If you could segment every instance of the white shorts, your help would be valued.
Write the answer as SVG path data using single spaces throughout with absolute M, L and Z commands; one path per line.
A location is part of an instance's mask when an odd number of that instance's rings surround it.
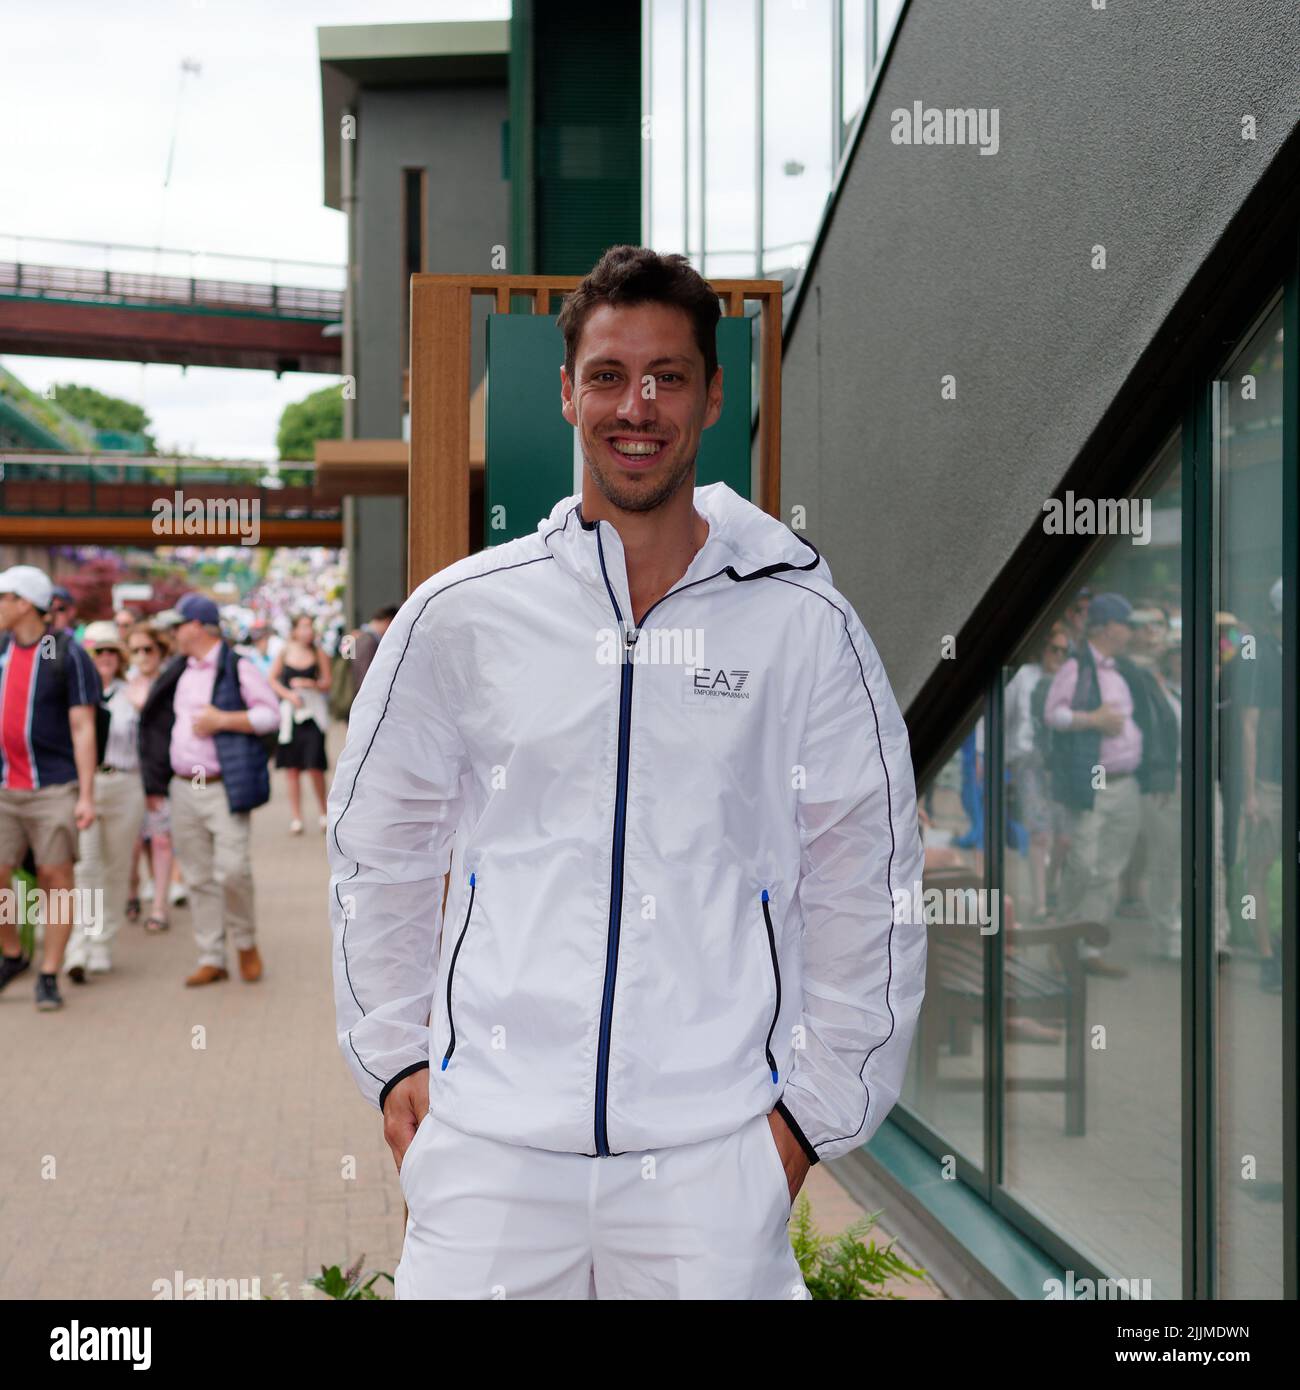
M 394 1275 L 398 1299 L 808 1299 L 808 1295 L 786 1230 L 791 1208 L 787 1179 L 766 1115 L 760 1114 L 731 1135 L 683 1146 L 597 1157 L 536 1149 L 463 1133 L 429 1112 L 421 1122 L 403 1158 L 399 1181 L 409 1210 L 403 1253 Z

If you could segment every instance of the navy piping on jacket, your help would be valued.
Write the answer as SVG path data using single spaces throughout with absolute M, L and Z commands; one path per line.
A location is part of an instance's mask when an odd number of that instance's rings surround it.
M 338 839 L 338 829 L 351 806 L 359 779 L 389 707 L 394 686 L 409 647 L 411 639 L 429 604 L 437 597 L 462 583 L 555 558 L 550 552 L 532 559 L 467 576 L 444 586 L 428 596 L 409 628 L 403 650 L 394 669 L 383 710 L 360 762 L 346 803 L 334 825 L 335 846 L 341 856 L 346 857 Z M 346 947 L 347 915 L 339 893 L 340 884 L 336 888 L 336 899 L 344 918 L 341 942 L 345 973 L 351 995 L 364 1020 L 368 1012 L 360 1002 L 351 979 Z M 354 1046 L 351 1028 L 348 1034 L 349 1045 L 364 1071 L 384 1087 L 383 1096 L 394 1083 L 412 1070 L 419 1070 L 421 1065 L 428 1066 L 427 1062 L 419 1064 L 387 1082 L 369 1069 Z M 349 882 L 359 873 L 361 865 L 357 860 L 357 867 L 344 883 Z M 558 530 L 567 529 L 567 517 L 564 528 L 555 528 L 543 538 L 543 542 Z
M 852 638 L 846 614 L 838 605 L 824 595 L 816 594 L 839 614 L 856 661 L 863 687 L 871 707 L 877 745 L 885 780 L 887 822 L 890 834 L 890 851 L 886 867 L 886 884 L 891 907 L 887 949 L 888 966 L 885 990 L 885 1005 L 891 1020 L 888 1033 L 867 1052 L 858 1074 L 866 1095 L 863 1117 L 856 1129 L 848 1134 L 829 1137 L 820 1142 L 827 1144 L 858 1135 L 866 1122 L 870 1105 L 870 1088 L 864 1077 L 865 1070 L 871 1056 L 891 1038 L 897 1022 L 888 996 L 892 979 L 892 937 L 894 924 L 892 882 L 892 863 L 896 847 L 892 814 L 892 789 L 880 734 L 878 714 L 862 665 L 861 657 Z M 815 1151 L 779 1101 L 777 1107 L 794 1130 L 805 1152 Z M 812 593 L 817 592 L 788 579 L 777 580 Z
M 610 908 L 594 1094 L 594 1137 L 597 1156 L 611 1156 L 607 1131 L 608 1066 L 612 1035 L 613 1004 L 616 987 L 622 912 L 628 769 L 630 744 L 633 667 L 624 654 L 621 671 L 617 777 L 611 863 Z M 820 564 L 820 554 L 810 542 L 798 537 L 813 553 L 814 559 L 802 567 L 779 561 L 742 576 L 730 564 L 709 575 L 670 590 L 649 606 L 631 632 L 638 633 L 654 610 L 668 597 L 717 578 L 724 574 L 737 581 L 768 577 L 779 572 L 794 570 L 808 571 Z M 576 513 L 583 529 L 595 532 L 602 577 L 620 627 L 624 627 L 624 619 L 607 575 L 598 519 L 588 521 L 582 516 L 580 502 L 568 514 Z M 625 642 L 625 650 L 635 644 L 635 635 Z M 778 1080 L 773 1063 L 773 1081 Z

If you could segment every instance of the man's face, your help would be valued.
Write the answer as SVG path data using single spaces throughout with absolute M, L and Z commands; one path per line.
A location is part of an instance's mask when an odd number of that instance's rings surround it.
M 1042 666 L 1046 672 L 1053 673 L 1061 667 L 1069 654 L 1069 644 L 1065 633 L 1061 629 L 1052 633 L 1045 645 L 1042 657 Z
M 55 599 L 52 603 L 50 608 L 51 624 L 55 630 L 65 630 L 73 625 L 75 614 L 75 605 L 68 604 L 65 600 Z
M 1103 630 L 1110 650 L 1114 654 L 1123 654 L 1129 646 L 1133 634 L 1133 630 L 1128 623 L 1116 620 L 1106 624 Z
M 1158 658 L 1167 644 L 1168 630 L 1166 625 L 1157 619 L 1144 623 L 1133 631 L 1132 643 L 1135 651 L 1143 655 Z
M 624 511 L 649 511 L 665 503 L 693 474 L 701 433 L 718 420 L 722 404 L 721 367 L 710 384 L 704 381 L 704 363 L 686 312 L 674 306 L 650 303 L 631 306 L 599 305 L 587 318 L 576 352 L 574 382 L 562 368 L 562 414 L 578 429 L 585 465 L 597 487 L 611 504 Z M 615 442 L 634 447 L 652 443 L 658 447 L 649 454 L 628 456 L 614 447 Z
M 0 631 L 10 630 L 20 621 L 29 606 L 14 593 L 0 593 Z
M 185 656 L 196 655 L 200 644 L 203 632 L 202 625 L 196 620 L 188 620 L 181 623 L 173 630 L 177 648 Z

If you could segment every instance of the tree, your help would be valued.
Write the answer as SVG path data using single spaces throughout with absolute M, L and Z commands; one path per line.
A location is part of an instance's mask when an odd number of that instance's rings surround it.
M 277 446 L 281 460 L 314 460 L 314 443 L 320 439 L 341 439 L 343 432 L 343 408 L 342 393 L 339 386 L 329 386 L 315 392 L 299 402 L 288 404 L 282 414 L 277 436 Z
M 93 388 L 72 383 L 58 383 L 54 389 L 54 398 L 66 412 L 100 430 L 142 435 L 146 440 L 149 454 L 157 453 L 156 441 L 148 431 L 152 421 L 143 407 L 123 399 L 107 395 Z

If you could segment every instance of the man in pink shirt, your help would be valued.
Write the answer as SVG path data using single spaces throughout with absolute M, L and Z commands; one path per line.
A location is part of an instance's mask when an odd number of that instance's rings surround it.
M 1044 706 L 1044 721 L 1055 733 L 1054 794 L 1068 808 L 1070 844 L 1062 874 L 1060 918 L 1064 921 L 1092 921 L 1107 925 L 1114 915 L 1120 877 L 1138 840 L 1141 824 L 1141 791 L 1137 776 L 1143 758 L 1143 733 L 1134 717 L 1135 701 L 1129 675 L 1135 675 L 1123 657 L 1131 636 L 1131 604 L 1120 594 L 1101 594 L 1091 600 L 1086 617 L 1086 629 L 1075 656 L 1064 663 L 1054 678 Z M 1086 945 L 1079 950 L 1089 973 L 1122 978 L 1128 971 L 1105 962 L 1096 948 Z
M 175 634 L 179 655 L 158 677 L 140 714 L 140 751 L 146 794 L 170 796 L 174 847 L 189 889 L 200 964 L 185 984 L 195 987 L 227 979 L 226 935 L 238 951 L 241 978 L 251 983 L 262 976 L 262 964 L 255 937 L 254 890 L 250 858 L 250 812 L 270 799 L 267 754 L 260 738 L 279 727 L 279 703 L 262 671 L 222 640 L 216 603 L 192 593 L 177 604 Z

